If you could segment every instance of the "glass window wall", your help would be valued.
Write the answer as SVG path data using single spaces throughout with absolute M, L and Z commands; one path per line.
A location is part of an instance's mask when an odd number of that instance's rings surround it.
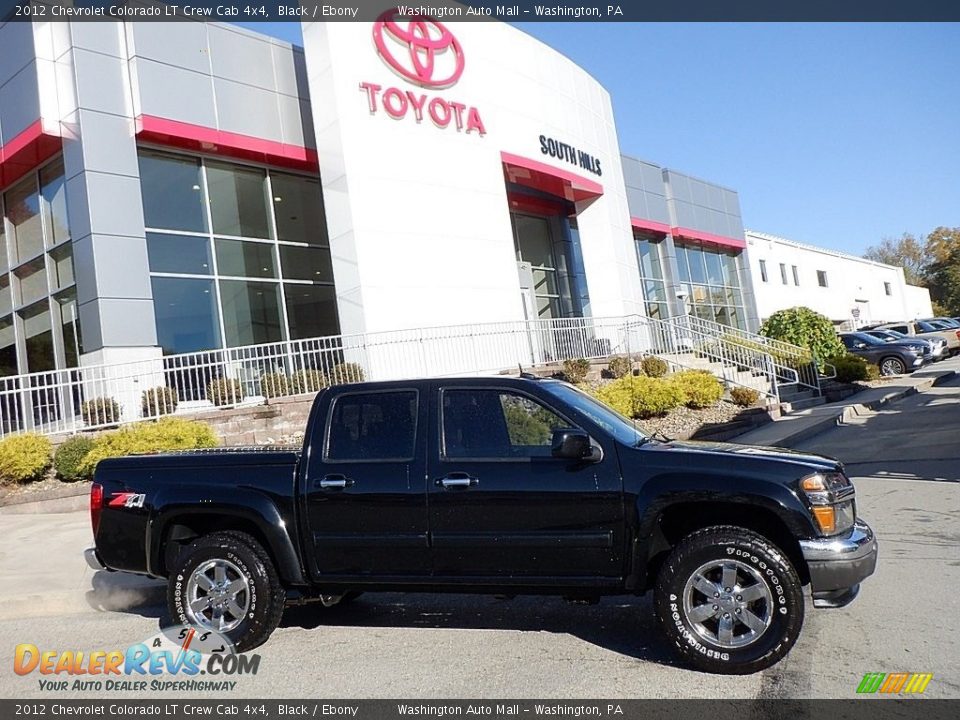
M 646 233 L 634 232 L 634 238 L 647 314 L 651 318 L 662 320 L 668 319 L 670 315 L 664 279 L 662 253 L 662 237 Z
M 75 367 L 79 361 L 79 352 L 65 354 L 58 350 L 63 340 L 56 300 L 50 295 L 63 291 L 71 292 L 75 282 L 68 220 L 62 157 L 57 157 L 5 189 L 0 188 L 0 328 L 4 337 L 0 346 L 0 374 L 7 375 L 52 370 L 58 367 Z M 78 349 L 80 335 L 77 331 L 74 349 Z
M 698 242 L 678 241 L 676 246 L 679 280 L 689 287 L 689 311 L 695 316 L 722 324 L 745 329 L 745 315 L 737 265 L 737 252 L 724 250 Z M 765 263 L 761 260 L 761 269 L 765 274 Z
M 334 282 L 318 179 L 141 149 L 141 170 L 151 174 L 143 182 L 149 263 L 153 284 L 158 336 L 165 355 L 169 354 L 339 334 Z M 187 223 L 178 217 L 176 202 L 189 202 L 199 208 L 199 216 Z M 149 188 L 160 185 L 168 189 L 159 196 L 148 199 Z M 184 309 L 193 302 L 193 311 Z

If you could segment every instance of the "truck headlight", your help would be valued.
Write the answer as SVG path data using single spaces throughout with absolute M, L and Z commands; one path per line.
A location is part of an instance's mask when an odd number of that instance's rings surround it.
M 810 475 L 801 479 L 800 488 L 810 503 L 813 516 L 821 532 L 825 535 L 834 535 L 849 529 L 853 526 L 856 517 L 855 498 L 855 490 L 851 481 L 842 472 L 823 472 Z

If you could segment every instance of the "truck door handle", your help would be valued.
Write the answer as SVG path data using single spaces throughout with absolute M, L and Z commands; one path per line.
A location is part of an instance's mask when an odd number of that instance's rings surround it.
M 317 483 L 321 489 L 344 489 L 347 487 L 354 485 L 354 480 L 349 478 L 342 474 L 331 474 L 324 477 Z
M 453 472 L 444 477 L 437 480 L 436 484 L 446 488 L 468 488 L 479 483 L 479 479 L 471 476 L 467 473 L 461 472 Z

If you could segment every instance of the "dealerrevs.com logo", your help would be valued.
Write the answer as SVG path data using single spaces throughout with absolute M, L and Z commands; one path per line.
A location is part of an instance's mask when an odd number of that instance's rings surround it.
M 403 80 L 425 89 L 444 89 L 453 86 L 462 76 L 465 65 L 465 56 L 462 46 L 450 30 L 440 22 L 423 15 L 413 15 L 402 21 L 396 9 L 384 12 L 373 25 L 372 33 L 374 46 L 383 63 Z M 401 120 L 411 116 L 418 125 L 427 120 L 440 129 L 454 128 L 458 132 L 475 133 L 482 137 L 486 131 L 478 109 L 465 103 L 439 96 L 430 96 L 418 89 L 413 90 L 365 81 L 358 86 L 366 94 L 370 115 L 378 114 L 381 109 L 392 119 Z
M 37 677 L 39 690 L 47 692 L 65 691 L 140 692 L 146 691 L 189 692 L 233 691 L 239 682 L 234 677 L 258 674 L 261 656 L 257 654 L 238 655 L 227 637 L 214 631 L 183 626 L 175 626 L 164 630 L 156 636 L 123 649 L 65 650 L 43 648 L 31 643 L 19 643 L 14 650 L 14 672 L 21 677 Z

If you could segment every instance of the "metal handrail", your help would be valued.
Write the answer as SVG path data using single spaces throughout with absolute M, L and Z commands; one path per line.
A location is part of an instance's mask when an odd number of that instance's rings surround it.
M 757 348 L 721 342 L 727 326 L 717 329 L 682 318 L 664 320 L 632 315 L 615 317 L 509 321 L 321 337 L 165 356 L 157 348 L 155 357 L 119 364 L 100 364 L 0 378 L 0 436 L 26 430 L 53 434 L 108 427 L 145 419 L 156 419 L 172 412 L 183 415 L 218 407 L 233 407 L 316 390 L 330 382 L 472 375 L 538 367 L 581 358 L 596 360 L 618 354 L 659 354 L 679 368 L 696 368 L 696 352 L 716 366 L 712 370 L 728 384 L 749 387 L 776 401 L 782 386 L 801 383 L 795 370 L 778 363 L 772 354 Z M 162 387 L 150 402 L 143 392 Z

